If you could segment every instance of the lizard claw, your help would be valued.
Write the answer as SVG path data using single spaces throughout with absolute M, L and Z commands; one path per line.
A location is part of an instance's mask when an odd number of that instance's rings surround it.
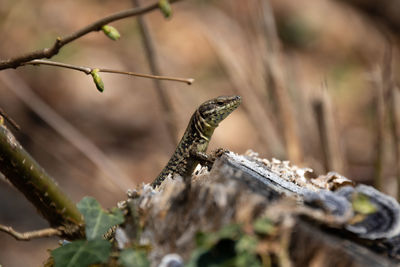
M 229 150 L 223 148 L 219 148 L 214 151 L 212 153 L 213 160 L 215 161 L 215 159 L 220 157 L 224 154 L 229 152 Z

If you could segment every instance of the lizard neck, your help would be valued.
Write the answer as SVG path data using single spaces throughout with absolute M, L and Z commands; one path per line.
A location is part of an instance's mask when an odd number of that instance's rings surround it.
M 207 122 L 201 115 L 198 109 L 192 116 L 191 122 L 193 125 L 194 131 L 198 133 L 199 136 L 208 142 L 209 142 L 213 133 L 215 129 L 218 125 L 214 126 Z
M 176 173 L 182 176 L 186 176 L 191 174 L 198 163 L 198 162 L 190 158 L 190 152 L 192 149 L 199 152 L 205 152 L 207 148 L 212 135 L 216 127 L 213 126 L 206 122 L 201 116 L 197 109 L 196 112 L 193 114 L 185 132 L 176 149 L 174 153 L 166 166 L 152 184 L 153 187 L 160 185 L 163 180 L 170 174 Z
M 201 152 L 205 152 L 207 148 L 212 135 L 216 127 L 213 126 L 206 122 L 204 118 L 202 118 L 200 114 L 197 110 L 192 116 L 187 128 L 180 142 L 177 147 L 175 153 L 182 155 L 188 156 L 191 149 L 195 149 L 197 151 Z

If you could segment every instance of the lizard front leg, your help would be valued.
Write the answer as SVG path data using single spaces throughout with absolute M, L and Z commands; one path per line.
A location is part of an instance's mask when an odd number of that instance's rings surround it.
M 200 152 L 194 149 L 191 149 L 189 152 L 190 157 L 199 162 L 202 166 L 206 166 L 209 171 L 210 171 L 213 164 L 217 158 L 221 157 L 224 153 L 228 152 L 228 150 L 222 148 L 218 148 L 218 149 L 214 151 L 209 154 L 203 153 L 205 152 Z

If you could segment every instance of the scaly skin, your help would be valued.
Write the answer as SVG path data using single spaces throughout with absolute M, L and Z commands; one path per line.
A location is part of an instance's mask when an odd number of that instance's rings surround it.
M 204 153 L 207 149 L 209 142 L 214 131 L 218 124 L 230 114 L 240 105 L 241 101 L 240 96 L 221 96 L 205 102 L 196 110 L 192 116 L 185 132 L 174 153 L 169 161 L 162 171 L 152 183 L 153 188 L 157 187 L 165 180 L 168 175 L 178 174 L 186 179 L 186 178 L 192 174 L 199 161 L 199 160 L 193 157 L 193 153 Z

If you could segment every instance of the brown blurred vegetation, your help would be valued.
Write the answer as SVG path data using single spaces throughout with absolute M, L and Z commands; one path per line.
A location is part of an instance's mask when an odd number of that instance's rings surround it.
M 372 184 L 377 174 L 377 162 L 381 161 L 382 190 L 396 196 L 396 150 L 391 128 L 393 120 L 389 115 L 391 100 L 396 110 L 399 97 L 399 90 L 389 91 L 391 86 L 399 84 L 399 33 L 382 23 L 384 15 L 379 21 L 339 1 L 329 0 L 274 0 L 269 2 L 260 0 L 229 0 L 211 1 L 191 0 L 173 5 L 173 18 L 166 21 L 158 11 L 145 16 L 156 47 L 160 69 L 164 75 L 196 78 L 192 86 L 170 82 L 163 82 L 174 113 L 179 133 L 178 140 L 195 108 L 205 100 L 219 95 L 240 94 L 243 98 L 243 105 L 219 126 L 215 133 L 209 150 L 221 147 L 240 153 L 252 148 L 262 156 L 289 159 L 295 164 L 313 168 L 316 175 L 330 171 L 337 171 L 358 182 Z M 96 145 L 130 180 L 123 182 L 132 187 L 139 183 L 152 181 L 167 161 L 174 148 L 169 141 L 163 114 L 151 80 L 111 74 L 101 74 L 105 84 L 105 92 L 101 94 L 95 88 L 90 76 L 70 70 L 45 66 L 28 66 L 0 72 L 0 78 L 12 72 L 46 103 Z M 107 208 L 124 198 L 124 191 L 104 182 L 109 176 L 97 166 L 59 134 L 17 97 L 9 87 L 0 79 L 0 107 L 21 126 L 21 131 L 16 134 L 21 143 L 58 182 L 76 202 L 86 195 L 94 196 Z M 55 37 L 73 32 L 103 16 L 131 7 L 131 1 L 91 0 L 87 1 L 13 0 L 0 0 L 0 58 L 4 59 L 51 45 Z M 148 63 L 144 53 L 136 18 L 129 18 L 112 24 L 120 31 L 122 38 L 114 43 L 101 33 L 92 33 L 66 46 L 52 60 L 78 65 L 149 73 Z M 39 229 L 47 226 L 22 195 L 0 179 L 0 223 L 12 226 L 19 231 Z M 18 242 L 0 233 L 0 263 L 4 266 L 37 266 L 47 257 L 46 249 L 58 246 L 56 239 Z M 391 42 L 393 68 L 387 72 L 383 71 L 391 62 L 383 57 L 389 50 Z M 388 87 L 388 79 L 394 79 Z M 123 179 L 119 174 L 114 179 Z

